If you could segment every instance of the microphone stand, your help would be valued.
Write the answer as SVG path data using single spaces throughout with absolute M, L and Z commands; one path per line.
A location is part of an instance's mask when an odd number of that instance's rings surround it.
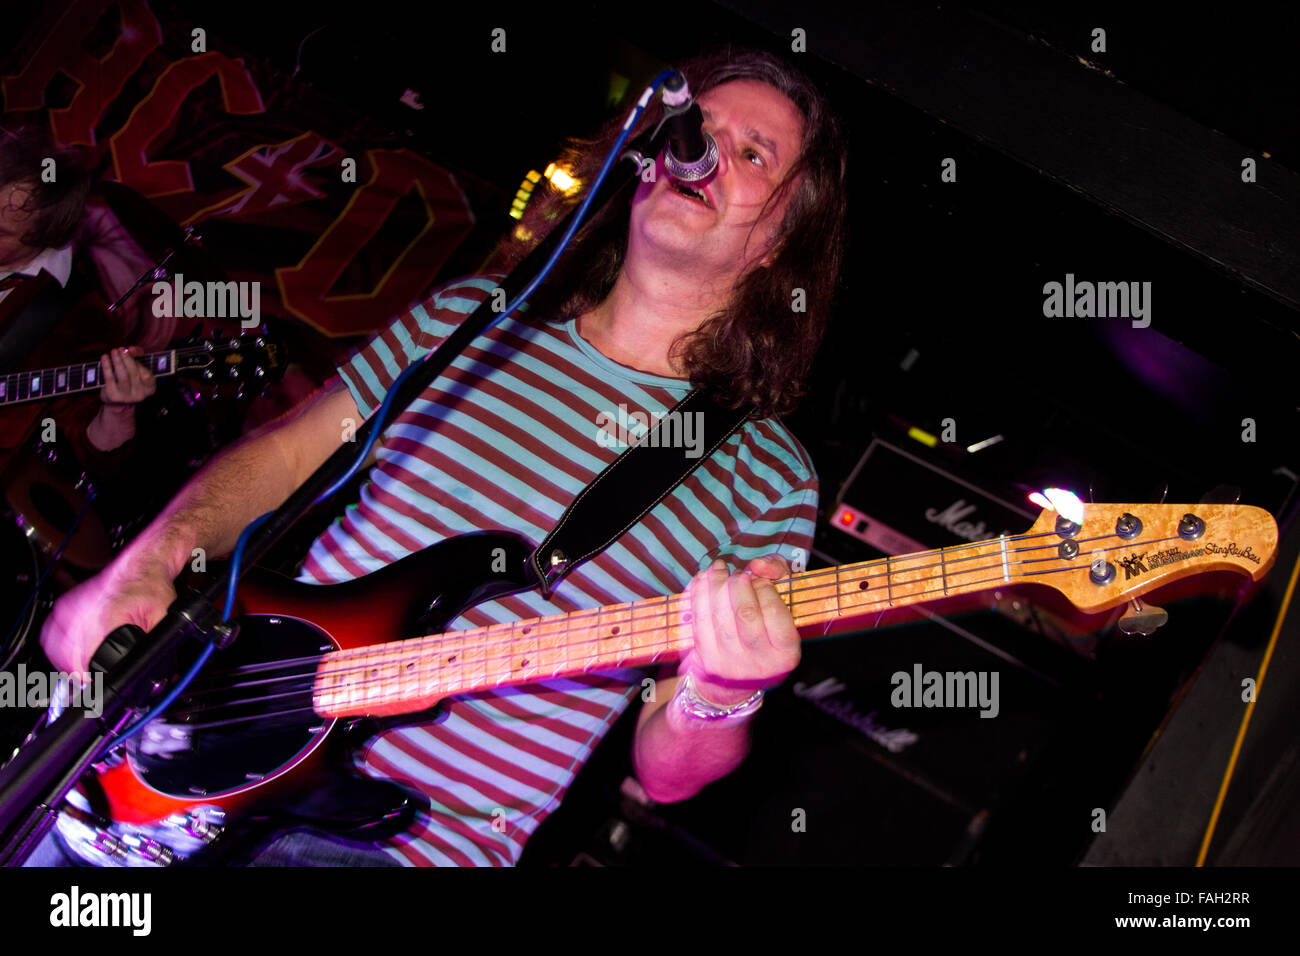
M 131 624 L 115 629 L 91 659 L 90 671 L 104 673 L 101 713 L 68 707 L 59 718 L 37 733 L 0 772 L 0 866 L 21 865 L 55 821 L 60 802 L 95 760 L 106 742 L 131 723 L 132 711 L 160 698 L 174 672 L 174 654 L 191 638 L 225 647 L 234 639 L 237 627 L 221 623 L 218 604 L 227 587 L 224 578 L 217 578 L 201 591 L 191 591 L 171 605 L 165 618 L 147 634 Z M 350 466 L 373 429 L 387 426 L 373 415 L 358 432 L 356 442 L 340 446 L 248 539 L 242 569 L 250 568 Z M 497 318 L 489 299 L 475 309 L 398 389 L 388 417 L 390 421 L 420 395 L 474 339 Z M 618 167 L 612 167 L 591 205 L 593 215 L 635 185 L 643 155 L 657 156 L 661 137 L 657 129 L 623 150 Z M 578 210 L 573 210 L 500 284 L 512 302 L 549 257 Z

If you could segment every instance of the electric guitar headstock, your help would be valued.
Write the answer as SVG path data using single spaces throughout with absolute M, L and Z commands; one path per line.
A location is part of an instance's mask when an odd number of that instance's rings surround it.
M 1275 561 L 1278 531 L 1273 515 L 1259 507 L 1230 504 L 1108 504 L 1078 503 L 1078 513 L 1071 516 L 1046 507 L 1028 533 L 1016 539 L 1015 547 L 1022 562 L 1019 579 L 1052 587 L 1087 614 L 1120 606 L 1147 592 L 1187 576 L 1215 570 L 1235 570 L 1259 581 Z
M 259 394 L 265 385 L 282 375 L 285 367 L 284 347 L 262 329 L 232 337 L 214 331 L 209 338 L 175 349 L 175 374 L 190 380 L 196 388 L 214 398 L 233 399 L 251 398 Z

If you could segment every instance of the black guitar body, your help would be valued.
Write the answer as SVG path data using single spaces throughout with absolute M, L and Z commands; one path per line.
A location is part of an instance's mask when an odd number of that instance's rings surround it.
M 91 862 L 147 866 L 133 846 L 143 840 L 169 849 L 162 862 L 208 865 L 247 862 L 268 842 L 286 831 L 307 828 L 348 840 L 371 843 L 407 829 L 425 799 L 400 786 L 358 775 L 352 761 L 357 747 L 383 729 L 437 718 L 437 709 L 397 717 L 336 719 L 319 717 L 311 707 L 314 672 L 321 653 L 441 632 L 469 606 L 531 587 L 526 565 L 533 546 L 513 533 L 485 532 L 451 538 L 366 576 L 343 584 L 314 586 L 255 569 L 240 581 L 239 635 L 232 645 L 215 653 L 181 697 L 123 748 L 128 756 L 83 786 L 59 826 L 72 850 Z

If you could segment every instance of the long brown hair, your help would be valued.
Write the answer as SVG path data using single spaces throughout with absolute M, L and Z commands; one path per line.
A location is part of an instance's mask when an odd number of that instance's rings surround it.
M 710 391 L 720 403 L 733 408 L 752 401 L 758 418 L 791 412 L 804 392 L 804 382 L 831 313 L 846 239 L 845 198 L 847 151 L 842 129 L 817 87 L 802 73 L 775 56 L 761 51 L 727 49 L 692 59 L 679 67 L 696 96 L 731 80 L 750 79 L 767 83 L 788 97 L 800 111 L 805 126 L 799 155 L 767 203 L 777 203 L 788 190 L 795 189 L 779 228 L 777 244 L 766 267 L 755 267 L 739 280 L 727 305 L 672 345 L 695 387 Z M 535 312 L 562 320 L 591 310 L 608 296 L 623 265 L 627 240 L 629 207 L 611 202 L 586 223 L 534 301 Z M 511 251 L 515 261 L 583 197 L 581 192 L 568 198 L 548 186 L 529 206 L 519 230 L 529 239 Z M 625 118 L 621 116 L 610 121 L 594 138 L 571 140 L 561 160 L 584 185 L 593 181 Z M 661 110 L 657 97 L 633 129 L 631 139 L 660 122 Z M 804 311 L 794 311 L 801 298 Z
M 0 129 L 0 187 L 17 184 L 23 187 L 22 205 L 16 208 L 31 215 L 20 238 L 24 245 L 37 250 L 62 247 L 72 241 L 82 218 L 92 182 L 92 176 L 80 151 L 57 149 L 49 133 L 39 127 L 27 126 L 14 130 Z M 46 181 L 42 174 L 47 160 L 55 160 L 56 177 L 53 182 Z

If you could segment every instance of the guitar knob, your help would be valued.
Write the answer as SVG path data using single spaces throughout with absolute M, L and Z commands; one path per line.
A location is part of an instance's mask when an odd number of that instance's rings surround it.
M 234 381 L 240 377 L 239 367 L 235 365 L 228 366 L 228 377 Z
M 129 834 L 124 837 L 122 842 L 129 848 L 132 854 L 153 863 L 164 866 L 171 865 L 175 859 L 175 854 L 172 849 L 156 841 L 137 834 Z
M 102 830 L 96 829 L 93 841 L 88 840 L 89 845 L 92 850 L 97 851 L 112 859 L 121 859 L 127 855 L 127 848 L 123 842 L 111 834 Z
M 212 369 L 208 368 L 203 370 L 202 374 L 202 378 L 206 381 L 211 381 L 215 379 L 215 375 Z
M 261 379 L 265 377 L 266 373 L 265 369 L 260 366 L 255 366 L 253 370 L 253 376 L 256 378 Z

